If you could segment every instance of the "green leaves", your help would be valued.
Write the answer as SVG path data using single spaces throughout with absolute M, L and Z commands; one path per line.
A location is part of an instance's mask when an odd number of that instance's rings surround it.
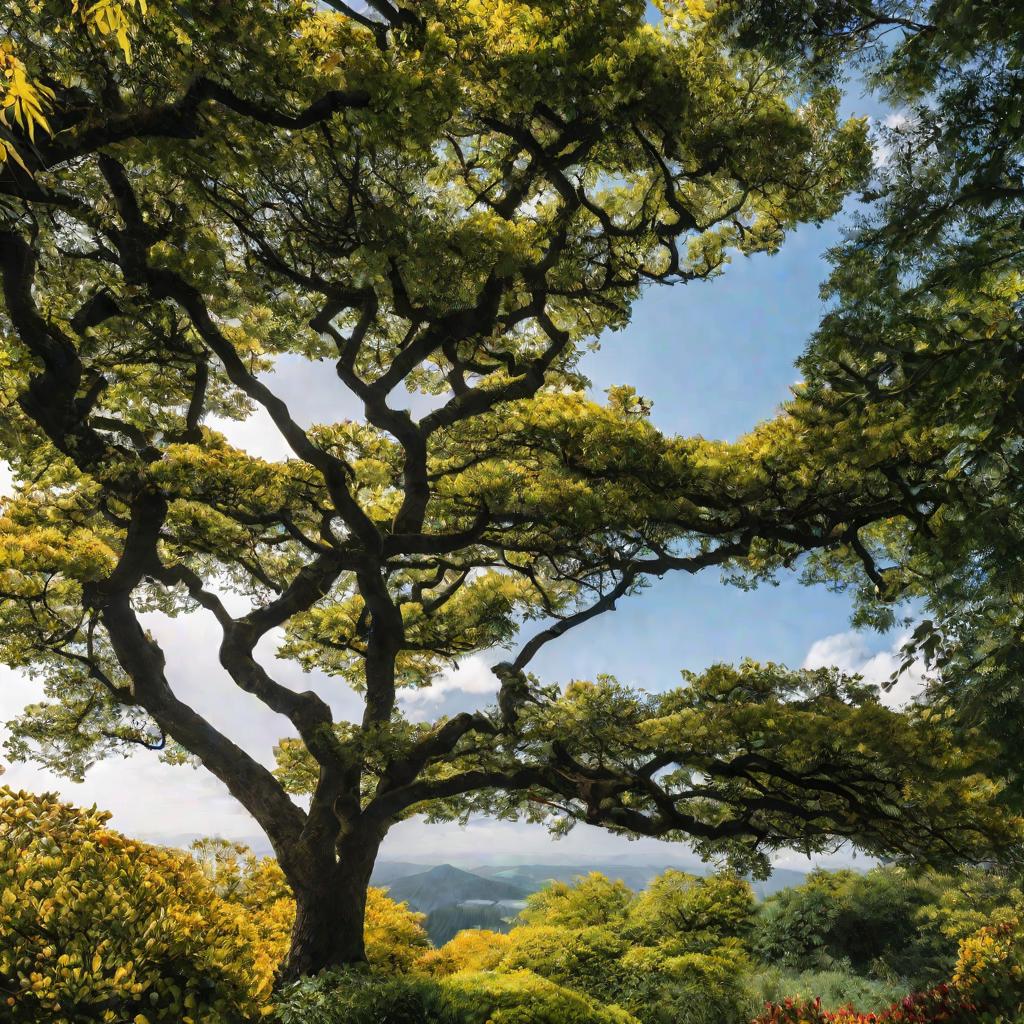
M 258 1013 L 269 992 L 274 964 L 258 956 L 256 931 L 245 917 L 213 893 L 196 864 L 184 854 L 135 842 L 105 827 L 109 814 L 60 804 L 51 794 L 38 797 L 0 787 L 0 881 L 4 896 L 0 927 L 0 970 L 5 980 L 5 1016 L 14 1023 L 45 1018 L 63 1024 L 86 1018 L 109 1022 L 141 1015 L 153 1023 L 203 1020 L 227 1024 L 242 1015 Z
M 74 7 L 75 31 L 58 31 L 56 4 L 21 4 L 0 15 L 11 117 L 2 127 L 33 176 L 0 166 L 5 221 L 0 237 L 0 438 L 16 482 L 0 523 L 0 657 L 43 676 L 48 698 L 14 727 L 13 751 L 81 775 L 93 757 L 141 744 L 194 755 L 230 785 L 281 852 L 301 901 L 324 889 L 316 875 L 349 843 L 364 866 L 389 825 L 412 813 L 456 818 L 478 810 L 686 839 L 752 868 L 783 843 L 818 850 L 848 840 L 878 852 L 973 856 L 1010 846 L 1016 825 L 987 806 L 1001 788 L 980 775 L 974 741 L 958 751 L 938 720 L 889 712 L 856 681 L 753 664 L 712 668 L 673 693 L 653 695 L 604 679 L 547 687 L 524 672 L 537 650 L 642 589 L 650 576 L 716 567 L 748 587 L 817 552 L 806 577 L 836 584 L 855 558 L 882 597 L 912 589 L 914 576 L 875 563 L 935 506 L 935 479 L 968 462 L 972 484 L 994 479 L 993 424 L 978 420 L 953 461 L 948 426 L 905 412 L 847 421 L 815 379 L 778 417 L 731 444 L 659 434 L 641 397 L 618 387 L 605 405 L 588 399 L 583 354 L 625 323 L 644 285 L 711 279 L 738 253 L 774 252 L 796 224 L 828 218 L 865 176 L 870 156 L 862 121 L 839 122 L 838 93 L 738 47 L 702 3 L 668 4 L 655 24 L 641 2 L 434 1 L 351 16 L 300 0 L 155 6 L 99 1 Z M 144 632 L 139 614 L 211 614 L 229 683 L 283 716 L 277 775 L 173 696 L 174 656 Z M 397 695 L 471 653 L 496 661 L 518 644 L 501 671 L 499 708 L 421 725 L 403 719 Z M 277 682 L 255 652 L 272 635 L 281 657 L 348 683 L 366 699 L 360 724 L 333 725 L 324 699 Z M 1004 344 L 1003 314 L 1020 292 L 1009 285 L 976 304 L 952 293 L 940 306 L 962 331 Z M 947 357 L 931 333 L 901 328 L 890 344 Z M 240 448 L 245 422 L 277 433 L 272 455 Z M 305 383 L 338 398 L 324 424 L 313 424 Z M 950 516 L 936 536 L 952 550 L 968 521 Z M 296 368 L 308 376 L 290 393 L 280 382 Z M 870 265 L 849 275 L 870 294 Z M 286 793 L 312 793 L 308 815 Z

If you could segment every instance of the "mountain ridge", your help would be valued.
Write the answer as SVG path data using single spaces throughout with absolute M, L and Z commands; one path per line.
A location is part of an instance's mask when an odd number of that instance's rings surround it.
M 393 899 L 406 902 L 414 910 L 427 914 L 442 908 L 471 901 L 488 903 L 519 902 L 524 900 L 531 890 L 504 880 L 490 878 L 443 863 L 422 872 L 397 878 L 387 885 L 389 896 Z

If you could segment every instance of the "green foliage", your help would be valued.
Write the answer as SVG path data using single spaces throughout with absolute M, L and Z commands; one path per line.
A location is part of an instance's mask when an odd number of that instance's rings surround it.
M 574 988 L 603 1003 L 615 1001 L 625 982 L 628 974 L 621 960 L 631 947 L 617 930 L 603 926 L 565 927 L 537 924 L 512 930 L 499 967 L 503 971 L 527 970 L 562 985 Z
M 465 1024 L 465 1017 L 454 1010 L 436 982 L 422 977 L 382 978 L 357 969 L 324 971 L 315 977 L 305 978 L 283 991 L 275 1006 L 273 1020 L 282 1024 L 423 1024 L 428 1021 L 440 1024 Z
M 887 981 L 901 980 L 903 987 L 925 987 L 949 976 L 956 962 L 958 943 L 986 924 L 1014 919 L 1020 906 L 1020 892 L 1010 880 L 996 872 L 972 868 L 951 876 L 932 872 L 915 875 L 897 867 L 878 867 L 864 874 L 851 871 L 813 871 L 806 883 L 771 896 L 758 909 L 751 939 L 753 952 L 762 960 L 796 972 L 840 971 Z M 824 992 L 799 992 L 805 997 L 820 995 L 828 1007 Z
M 622 881 L 610 879 L 598 872 L 592 872 L 571 884 L 555 881 L 529 896 L 526 907 L 520 914 L 520 920 L 529 925 L 544 925 L 562 928 L 578 928 L 614 925 L 622 921 L 633 898 L 633 893 Z
M 528 971 L 523 970 L 505 974 L 495 974 L 487 972 L 454 974 L 442 982 L 443 990 L 466 1024 L 636 1024 L 636 1019 L 617 1006 L 603 1006 L 581 994 L 559 986 Z
M 1022 483 L 1020 412 L 1023 404 L 1020 314 L 1024 265 L 1018 234 L 1024 207 L 1024 138 L 1021 93 L 1024 52 L 1021 6 L 988 0 L 755 0 L 719 6 L 718 18 L 737 27 L 744 43 L 777 59 L 800 61 L 815 79 L 844 76 L 852 63 L 894 107 L 894 124 L 877 129 L 878 164 L 865 197 L 869 202 L 854 232 L 829 256 L 835 267 L 826 290 L 833 302 L 801 362 L 807 386 L 799 401 L 805 422 L 861 437 L 875 452 L 884 450 L 894 424 L 902 435 L 930 435 L 944 447 L 940 468 L 923 488 L 913 484 L 909 465 L 895 471 L 904 484 L 908 522 L 865 531 L 862 552 L 839 552 L 821 560 L 809 578 L 852 586 L 859 598 L 859 621 L 884 625 L 895 622 L 894 601 L 914 598 L 922 612 L 906 648 L 907 663 L 918 657 L 931 669 L 930 699 L 953 710 L 965 730 L 981 725 L 1003 745 L 1002 766 L 1022 789 L 1018 754 L 1024 733 L 1020 634 L 1024 615 L 1020 551 Z
M 660 944 L 694 950 L 717 945 L 730 938 L 744 938 L 748 932 L 754 909 L 753 891 L 748 883 L 733 876 L 721 874 L 700 878 L 670 868 L 650 883 L 629 906 L 626 934 L 641 945 Z
M 700 952 L 680 952 L 677 943 L 650 947 L 635 946 L 624 956 L 622 963 L 628 973 L 620 992 L 620 1000 L 643 1021 L 658 1024 L 712 1024 L 716 1021 L 740 1020 L 746 1003 L 745 977 L 751 966 L 745 948 L 735 941 L 728 941 Z
M 908 986 L 904 981 L 883 981 L 863 976 L 843 968 L 808 971 L 787 971 L 774 966 L 756 970 L 746 979 L 748 1018 L 752 1018 L 763 1009 L 766 1003 L 781 1004 L 788 998 L 798 1002 L 811 1002 L 817 997 L 825 1010 L 837 1010 L 843 1007 L 852 1006 L 865 1013 L 875 1012 L 886 1008 L 906 995 Z
M 158 1024 L 242 1024 L 255 1018 L 269 995 L 275 961 L 260 954 L 261 934 L 239 907 L 218 895 L 195 861 L 185 854 L 133 841 L 107 828 L 108 813 L 68 806 L 51 795 L 35 796 L 0 787 L 0 987 L 4 1003 L 2 1018 L 15 1024 L 33 1024 L 44 1019 L 55 1024 Z
M 738 1017 L 743 996 L 742 978 L 749 965 L 743 948 L 736 936 L 747 931 L 753 900 L 749 885 L 728 875 L 701 879 L 671 870 L 654 880 L 646 891 L 637 896 L 622 884 L 595 872 L 577 879 L 575 884 L 554 883 L 532 896 L 521 918 L 524 923 L 506 935 L 466 932 L 419 963 L 426 969 L 446 974 L 469 968 L 489 968 L 501 975 L 526 971 L 580 993 L 600 1004 L 621 1006 L 642 1021 L 652 1024 L 671 1021 L 695 1024 Z
M 863 1013 L 851 1007 L 828 1011 L 820 998 L 805 1000 L 788 998 L 779 1004 L 769 1005 L 752 1024 L 1007 1024 L 1018 1021 L 1024 1011 L 1024 943 L 1019 924 L 1015 922 L 985 928 L 961 942 L 957 964 L 950 981 L 920 992 L 911 993 L 878 1012 Z
M 384 979 L 352 969 L 344 971 L 329 971 L 290 986 L 277 1006 L 274 1019 L 282 1024 L 422 1024 L 427 1021 L 438 1024 L 636 1024 L 635 1019 L 618 1008 L 602 1006 L 573 991 L 561 987 L 527 971 L 498 975 L 487 972 L 463 972 L 438 980 L 414 976 Z

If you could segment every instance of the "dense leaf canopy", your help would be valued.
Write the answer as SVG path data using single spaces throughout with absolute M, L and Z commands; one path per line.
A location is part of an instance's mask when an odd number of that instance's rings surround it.
M 852 65 L 891 105 L 895 114 L 877 131 L 880 160 L 865 196 L 871 202 L 846 241 L 831 254 L 835 269 L 827 288 L 834 303 L 801 363 L 808 382 L 806 416 L 869 434 L 894 422 L 944 434 L 947 452 L 934 482 L 942 493 L 939 512 L 906 480 L 908 507 L 920 502 L 918 529 L 878 529 L 868 545 L 887 569 L 869 577 L 831 561 L 821 576 L 860 578 L 863 621 L 892 622 L 891 602 L 908 597 L 927 607 L 907 649 L 908 661 L 919 655 L 934 672 L 933 698 L 954 708 L 967 725 L 982 723 L 1003 741 L 1007 763 L 1016 771 L 1024 728 L 1020 639 L 1024 628 L 1021 603 L 1022 411 L 1024 407 L 1021 219 L 1024 214 L 1024 74 L 1024 26 L 1020 6 L 988 2 L 767 2 L 720 8 L 717 17 L 739 27 L 742 40 L 784 61 L 797 61 L 815 79 L 839 77 Z

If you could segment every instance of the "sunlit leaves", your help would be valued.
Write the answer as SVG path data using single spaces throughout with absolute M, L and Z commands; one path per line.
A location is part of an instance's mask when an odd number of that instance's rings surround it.
M 24 131 L 30 142 L 35 142 L 37 128 L 49 134 L 50 130 L 47 114 L 55 94 L 48 86 L 30 79 L 23 64 L 8 41 L 2 40 L 0 44 L 0 129 L 4 130 L 0 138 L 0 166 L 8 159 L 14 160 L 23 169 L 27 169 L 25 164 L 9 134 L 10 129 L 16 127 Z
M 735 936 L 746 929 L 754 905 L 749 884 L 724 874 L 701 879 L 673 870 L 656 877 L 646 891 L 636 895 L 621 883 L 594 871 L 570 884 L 554 882 L 531 896 L 517 926 L 508 934 L 466 931 L 420 961 L 423 968 L 459 981 L 462 972 L 488 970 L 515 980 L 539 976 L 601 1003 L 620 1007 L 644 1021 L 658 1020 L 658 1014 L 678 1012 L 693 998 L 713 1007 L 726 1019 L 739 1012 L 737 980 L 747 966 L 746 954 Z
M 43 1018 L 62 1024 L 87 1018 L 111 1022 L 141 1015 L 150 1022 L 231 1022 L 240 1014 L 255 1014 L 268 995 L 271 975 L 254 966 L 249 952 L 258 938 L 243 914 L 214 895 L 195 862 L 183 854 L 133 841 L 107 828 L 108 814 L 61 805 L 52 795 L 37 797 L 4 789 L 0 791 L 0 879 L 4 910 L 0 917 L 0 974 L 4 978 L 5 1019 L 29 1024 Z
M 23 132 L 30 145 L 35 144 L 37 129 L 51 135 L 48 117 L 53 108 L 56 95 L 54 89 L 28 72 L 12 41 L 0 39 L 0 128 L 5 129 L 0 135 L 0 165 L 11 159 L 27 172 L 28 168 L 19 150 L 20 141 L 10 136 L 8 130 L 15 126 Z M 100 37 L 109 36 L 116 40 L 125 60 L 130 62 L 132 57 L 131 34 L 134 19 L 129 9 L 143 17 L 147 12 L 147 0 L 70 0 L 70 18 L 56 20 L 48 26 L 51 33 L 85 31 Z M 43 6 L 37 3 L 29 5 L 37 10 Z

